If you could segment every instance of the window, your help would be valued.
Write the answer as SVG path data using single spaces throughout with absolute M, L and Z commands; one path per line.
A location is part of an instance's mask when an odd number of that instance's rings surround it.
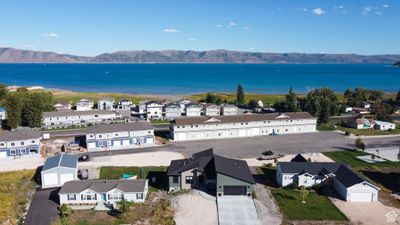
M 99 117 L 99 115 L 94 115 L 95 118 Z
M 102 135 L 99 135 L 99 138 L 102 138 Z
M 31 143 L 35 143 L 35 140 L 32 140 Z
M 119 136 L 120 135 L 116 133 L 115 136 Z
M 68 200 L 76 200 L 76 195 L 74 194 L 68 194 L 67 197 Z
M 20 149 L 20 155 L 26 154 L 26 150 L 24 149 Z
M 0 146 L 5 146 L 5 143 L 0 143 Z
M 179 177 L 178 176 L 174 176 L 172 181 L 174 184 L 178 184 L 179 182 Z
M 10 149 L 10 155 L 16 155 L 16 150 L 12 149 L 11 151 Z
M 93 138 L 93 135 L 90 135 L 90 138 Z
M 24 142 L 19 143 L 23 146 L 24 144 Z
M 113 194 L 109 194 L 108 197 L 109 200 L 121 200 L 123 199 L 123 195 L 120 193 L 111 193 Z
M 103 145 L 103 142 L 101 141 L 99 141 L 97 145 L 100 147 L 104 146 Z
M 94 193 L 87 193 L 89 194 L 85 194 L 81 195 L 81 200 L 96 200 L 96 194 Z
M 13 142 L 12 141 L 11 146 L 15 146 L 15 143 Z
M 192 184 L 193 182 L 193 176 L 187 176 L 185 177 L 186 183 L 187 184 Z
M 144 196 L 143 193 L 137 193 L 136 196 L 136 198 L 142 200 Z

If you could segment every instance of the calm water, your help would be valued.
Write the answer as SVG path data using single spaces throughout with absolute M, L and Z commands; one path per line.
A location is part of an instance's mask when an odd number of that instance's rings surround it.
M 400 67 L 393 67 L 389 65 L 292 65 L 214 64 L 46 64 L 0 64 L 0 83 L 11 85 L 33 86 L 33 85 L 77 91 L 112 92 L 155 94 L 183 94 L 213 91 L 235 91 L 237 83 L 241 83 L 247 92 L 264 93 L 286 93 L 291 85 L 298 92 L 304 93 L 314 88 L 327 86 L 337 91 L 343 91 L 348 88 L 362 87 L 393 92 L 400 90 Z

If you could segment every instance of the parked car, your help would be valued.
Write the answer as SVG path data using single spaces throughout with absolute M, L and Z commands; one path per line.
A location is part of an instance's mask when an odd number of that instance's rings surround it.
M 90 160 L 90 156 L 88 155 L 83 155 L 79 157 L 78 160 L 78 161 L 83 162 L 91 161 Z
M 262 155 L 269 156 L 275 154 L 270 150 L 268 150 L 261 153 L 264 154 Z

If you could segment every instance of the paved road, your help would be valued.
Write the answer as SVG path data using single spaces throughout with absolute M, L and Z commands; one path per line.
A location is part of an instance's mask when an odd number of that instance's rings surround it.
M 350 149 L 354 148 L 354 142 L 356 141 L 336 132 L 324 131 L 324 132 L 270 136 L 262 136 L 246 138 L 239 138 L 212 140 L 177 142 L 172 142 L 166 146 L 129 149 L 124 150 L 101 152 L 95 152 L 87 153 L 93 156 L 100 156 L 136 153 L 154 151 L 170 151 L 181 152 L 188 156 L 196 152 L 204 150 L 212 147 L 216 153 L 227 157 L 240 158 L 249 158 L 258 157 L 265 150 L 271 150 L 275 153 L 288 154 L 322 152 L 329 151 Z M 400 137 L 386 137 L 384 138 L 372 138 L 363 140 L 371 147 L 379 146 L 400 145 Z
M 27 215 L 24 225 L 48 225 L 57 217 L 58 197 L 57 192 L 58 194 L 58 188 L 54 189 L 44 189 L 46 190 L 37 189 L 33 197 L 27 213 Z

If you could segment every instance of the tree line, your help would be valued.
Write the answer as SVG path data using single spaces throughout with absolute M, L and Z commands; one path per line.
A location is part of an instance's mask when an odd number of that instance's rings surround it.
M 53 96 L 51 92 L 32 92 L 22 87 L 12 92 L 8 91 L 6 86 L 0 83 L 0 101 L 2 106 L 6 108 L 7 118 L 3 124 L 2 123 L 3 128 L 9 129 L 13 129 L 19 126 L 40 127 L 42 118 L 43 112 L 48 111 L 54 110 L 54 100 Z

